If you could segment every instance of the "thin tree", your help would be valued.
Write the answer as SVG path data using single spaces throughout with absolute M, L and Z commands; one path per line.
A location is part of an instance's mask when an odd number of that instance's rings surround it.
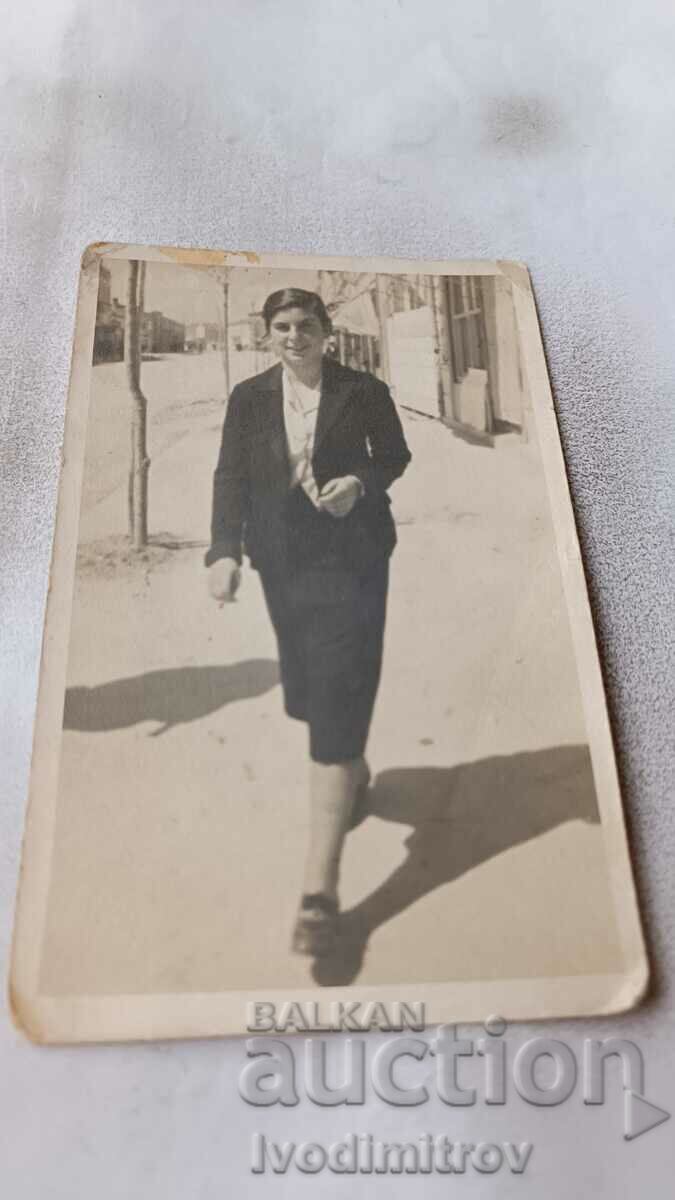
M 232 268 L 228 267 L 210 268 L 221 287 L 222 313 L 221 321 L 222 333 L 222 359 L 225 385 L 224 396 L 225 402 L 229 396 L 231 379 L 229 345 L 229 285 Z
M 383 274 L 377 274 L 375 281 L 375 297 L 376 309 L 379 327 L 380 355 L 380 365 L 382 378 L 387 384 L 391 383 L 390 355 L 388 326 L 389 312 L 389 277 Z
M 437 398 L 439 414 L 442 418 L 445 414 L 445 410 L 440 363 L 440 338 L 439 321 L 433 275 L 428 278 L 428 290 L 429 304 L 432 320 L 432 337 L 434 361 L 436 372 Z
M 448 282 L 445 276 L 431 276 L 429 280 L 430 300 L 433 328 L 434 349 L 437 371 L 438 407 L 441 418 L 452 415 L 452 383 L 450 333 L 450 322 L 447 289 Z
M 229 397 L 230 389 L 230 371 L 229 348 L 229 282 L 230 268 L 223 268 L 222 291 L 223 315 L 223 348 L 222 350 L 225 385 L 225 394 Z
M 141 359 L 141 334 L 144 294 L 145 264 L 134 260 L 129 262 L 125 324 L 125 347 L 124 352 L 127 382 L 131 400 L 131 456 L 128 493 L 128 520 L 130 541 L 135 549 L 140 549 L 148 543 L 148 477 L 150 462 L 147 452 L 147 402 L 140 385 Z
M 146 273 L 147 263 L 143 260 L 139 264 L 137 310 L 138 308 L 140 350 L 140 361 L 142 364 L 143 344 L 143 330 L 145 306 L 145 295 Z M 148 348 L 151 352 L 154 348 L 151 344 Z

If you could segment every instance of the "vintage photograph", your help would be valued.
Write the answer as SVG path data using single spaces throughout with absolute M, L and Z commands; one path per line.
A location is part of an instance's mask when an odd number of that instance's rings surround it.
M 431 1020 L 568 1015 L 624 1009 L 640 999 L 647 972 L 593 629 L 529 278 L 520 264 L 311 259 L 101 246 L 84 257 L 15 949 L 13 1000 L 18 1022 L 39 1041 L 243 1032 L 246 998 L 361 997 L 424 1001 Z

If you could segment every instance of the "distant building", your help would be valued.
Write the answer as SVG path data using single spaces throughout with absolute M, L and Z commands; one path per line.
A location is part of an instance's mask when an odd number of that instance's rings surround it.
M 223 331 L 222 326 L 216 323 L 201 322 L 185 324 L 184 341 L 184 348 L 187 352 L 196 353 L 201 353 L 205 351 L 223 349 Z
M 497 434 L 522 431 L 525 425 L 526 397 L 510 281 L 502 276 L 466 276 L 422 276 L 394 277 L 387 293 L 387 331 L 391 384 L 398 403 L 440 419 L 461 434 L 490 441 Z
M 111 271 L 102 261 L 100 264 L 99 285 L 97 307 L 97 317 L 104 312 L 110 309 L 111 301 Z
M 123 360 L 124 354 L 124 332 L 126 307 L 115 297 L 111 297 L 111 272 L 102 262 L 100 268 L 93 357 L 94 363 Z M 146 354 L 178 353 L 185 349 L 185 326 L 157 311 L 143 313 L 141 325 L 141 352 Z
M 124 307 L 115 299 L 111 299 L 111 270 L 100 262 L 99 285 L 94 341 L 93 359 L 94 363 L 119 360 L 123 358 L 124 333 Z
M 332 306 L 331 316 L 333 328 L 333 335 L 331 339 L 331 348 L 334 355 L 341 363 L 354 369 L 377 373 L 380 366 L 379 333 L 379 322 L 371 294 L 367 290 L 353 298 Z
M 242 317 L 229 322 L 229 346 L 236 351 L 259 351 L 263 346 L 266 336 L 265 324 L 261 312 L 253 311 Z
M 185 334 L 186 326 L 182 323 L 172 320 L 157 310 L 143 314 L 142 325 L 142 352 L 150 354 L 176 353 L 183 352 L 185 345 Z

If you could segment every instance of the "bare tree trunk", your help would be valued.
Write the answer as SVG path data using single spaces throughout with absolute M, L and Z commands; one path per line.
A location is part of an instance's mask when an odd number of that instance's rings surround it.
M 376 308 L 379 325 L 380 341 L 380 358 L 381 372 L 385 383 L 390 384 L 391 379 L 389 345 L 388 338 L 388 309 L 387 286 L 388 281 L 386 276 L 379 274 L 376 277 Z
M 150 462 L 147 453 L 147 402 L 140 388 L 142 310 L 139 303 L 141 292 L 139 284 L 139 262 L 130 260 L 125 318 L 125 361 L 127 382 L 132 402 L 131 445 L 131 461 L 128 498 L 129 506 L 129 534 L 134 548 L 139 549 L 146 545 L 148 540 L 148 474 Z
M 433 276 L 431 280 L 432 308 L 435 335 L 438 351 L 437 361 L 438 365 L 438 391 L 439 411 L 440 417 L 452 416 L 452 383 L 449 306 L 447 291 L 447 279 L 443 276 Z
M 230 390 L 230 371 L 229 348 L 229 277 L 226 269 L 223 281 L 223 345 L 222 352 L 225 387 L 225 399 L 229 398 Z
M 441 355 L 439 317 L 434 277 L 430 276 L 428 282 L 428 296 L 432 319 L 432 333 L 434 360 L 436 372 L 437 402 L 440 416 L 444 418 L 446 414 L 445 401 L 443 393 L 441 365 Z
M 139 326 L 140 348 L 141 355 L 140 360 L 142 363 L 143 339 L 143 325 L 145 294 L 146 270 L 147 264 L 144 260 L 139 263 L 137 303 Z M 154 348 L 151 344 L 148 351 L 152 352 Z

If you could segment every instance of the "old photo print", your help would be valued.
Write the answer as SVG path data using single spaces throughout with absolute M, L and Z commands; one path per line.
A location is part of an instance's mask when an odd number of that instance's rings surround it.
M 626 1009 L 643 995 L 647 973 L 599 662 L 529 275 L 521 264 L 313 258 L 99 245 L 83 260 L 14 952 L 12 999 L 17 1022 L 35 1039 L 49 1042 L 243 1033 L 250 1002 L 369 1000 L 423 1004 L 429 1021 L 581 1015 Z

